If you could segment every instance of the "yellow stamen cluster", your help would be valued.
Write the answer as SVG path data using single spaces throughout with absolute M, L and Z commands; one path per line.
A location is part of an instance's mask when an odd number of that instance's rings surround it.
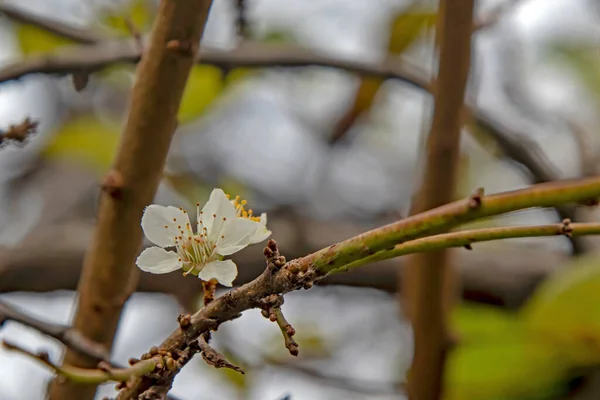
M 237 213 L 237 217 L 249 219 L 256 222 L 260 222 L 260 217 L 253 216 L 253 209 L 245 210 L 245 206 L 247 205 L 247 201 L 242 199 L 238 194 L 232 201 Z M 231 196 L 228 194 L 226 194 L 227 198 L 231 200 Z

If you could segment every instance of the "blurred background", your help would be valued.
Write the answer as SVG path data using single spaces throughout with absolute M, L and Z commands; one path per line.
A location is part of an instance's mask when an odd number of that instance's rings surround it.
M 336 68 L 310 66 L 340 60 L 365 66 L 400 65 L 424 83 L 430 80 L 436 65 L 432 31 L 436 18 L 435 0 L 311 0 L 245 0 L 245 28 L 238 32 L 239 10 L 235 0 L 214 0 L 202 47 L 216 54 L 234 55 L 250 42 L 245 54 L 268 54 L 280 61 L 280 48 L 307 60 L 302 67 L 289 68 L 276 61 L 264 68 L 194 66 L 179 113 L 180 120 L 156 203 L 190 208 L 195 202 L 205 202 L 214 186 L 247 198 L 255 212 L 267 212 L 273 237 L 289 260 L 406 215 L 423 167 L 421 157 L 432 109 L 432 96 L 402 79 L 383 80 Z M 600 4 L 594 0 L 477 0 L 471 74 L 466 96 L 472 114 L 463 132 L 459 197 L 481 185 L 489 193 L 519 188 L 541 181 L 597 174 L 600 116 Z M 38 133 L 25 144 L 0 148 L 0 289 L 2 299 L 46 321 L 69 323 L 80 266 L 94 227 L 100 180 L 111 164 L 128 103 L 136 66 L 116 63 L 90 76 L 84 91 L 76 91 L 73 77 L 30 74 L 18 80 L 3 79 L 0 85 L 0 129 L 6 129 L 28 117 L 39 121 Z M 511 240 L 475 246 L 474 251 L 455 249 L 465 300 L 452 313 L 452 327 L 458 343 L 449 356 L 446 374 L 446 399 L 600 399 L 600 258 L 594 238 L 572 240 L 557 238 Z M 248 374 L 210 368 L 197 356 L 176 379 L 172 394 L 179 399 L 401 399 L 412 354 L 412 334 L 395 295 L 402 258 L 332 276 L 313 289 L 286 295 L 285 313 L 296 329 L 301 355 L 296 359 L 287 354 L 278 328 L 253 310 L 222 326 L 214 336 L 215 346 Z M 0 0 L 0 78 L 4 69 L 58 51 L 76 51 L 77 44 L 14 15 L 15 10 L 118 40 L 148 32 L 156 7 L 156 1 Z M 114 350 L 114 360 L 123 363 L 162 341 L 176 326 L 176 315 L 199 306 L 200 283 L 176 273 L 165 276 L 142 275 L 139 292 L 126 304 Z M 22 356 L 0 350 L 0 400 L 42 399 L 52 373 Z M 472 224 L 477 227 L 556 222 L 567 216 L 579 222 L 599 220 L 595 209 L 545 210 L 521 212 Z M 61 347 L 33 330 L 7 322 L 0 335 L 33 351 L 48 350 L 53 360 L 61 360 Z M 260 245 L 245 249 L 236 259 L 241 273 L 234 284 L 249 282 L 265 268 Z M 97 397 L 114 395 L 113 385 L 103 385 Z

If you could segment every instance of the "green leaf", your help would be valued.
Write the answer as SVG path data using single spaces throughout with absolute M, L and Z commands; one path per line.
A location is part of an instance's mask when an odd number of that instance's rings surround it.
M 390 37 L 388 47 L 388 53 L 396 55 L 401 54 L 411 45 L 415 42 L 418 37 L 422 34 L 424 30 L 435 25 L 437 18 L 437 13 L 431 12 L 417 11 L 414 6 L 397 15 L 392 22 L 390 30 Z
M 539 288 L 525 306 L 522 312 L 522 316 L 528 330 L 552 342 L 563 350 L 565 356 L 573 366 L 580 366 L 600 364 L 600 258 L 596 253 L 576 259 L 541 284 Z
M 186 85 L 178 113 L 178 118 L 181 123 L 186 123 L 199 117 L 223 91 L 224 85 L 222 77 L 222 71 L 217 67 L 205 65 L 195 65 L 192 69 Z
M 500 342 L 496 339 L 458 346 L 449 353 L 445 381 L 445 400 L 488 400 L 549 399 L 562 391 L 568 371 L 558 354 L 555 347 L 521 331 Z
M 99 119 L 92 115 L 83 115 L 72 119 L 60 126 L 53 138 L 49 144 L 42 153 L 44 157 L 51 159 L 70 159 L 79 162 L 88 167 L 101 173 L 107 170 L 111 164 L 115 153 L 120 135 L 120 129 L 119 124 L 109 125 L 100 121 Z
M 149 31 L 155 14 L 154 8 L 149 0 L 135 0 L 129 2 L 123 7 L 115 11 L 104 13 L 100 20 L 114 32 L 122 36 L 130 36 L 131 32 L 127 23 L 128 19 L 132 23 L 134 27 L 142 33 Z
M 522 324 L 518 314 L 509 312 L 496 307 L 467 303 L 455 308 L 451 316 L 451 323 L 454 330 L 458 333 L 462 340 L 469 342 L 473 340 L 481 340 L 504 339 L 516 335 L 520 335 L 522 331 Z
M 72 41 L 51 33 L 41 28 L 27 24 L 17 24 L 15 32 L 20 48 L 24 55 L 27 55 L 43 53 L 49 53 L 60 47 L 67 45 L 73 45 Z
M 600 55 L 595 47 L 577 44 L 553 43 L 548 47 L 547 56 L 548 61 L 561 63 L 571 69 L 584 87 L 600 102 Z

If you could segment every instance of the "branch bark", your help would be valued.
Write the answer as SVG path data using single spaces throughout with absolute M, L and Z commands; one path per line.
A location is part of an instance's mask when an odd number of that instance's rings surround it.
M 438 37 L 440 52 L 439 71 L 434 91 L 435 104 L 431 131 L 427 141 L 426 162 L 423 182 L 411 206 L 411 214 L 417 214 L 449 202 L 454 198 L 458 176 L 458 163 L 460 155 L 460 137 L 463 115 L 465 90 L 470 68 L 471 32 L 474 4 L 474 0 L 460 0 L 454 1 L 440 0 Z M 404 308 L 412 324 L 414 335 L 414 354 L 408 386 L 409 399 L 436 400 L 441 397 L 446 350 L 449 342 L 447 327 L 448 312 L 456 297 L 458 284 L 448 252 L 444 250 L 411 255 L 401 271 L 403 284 Z
M 104 179 L 98 222 L 91 248 L 86 256 L 83 271 L 78 288 L 79 302 L 73 326 L 85 336 L 110 348 L 113 340 L 123 305 L 136 287 L 139 273 L 133 264 L 141 243 L 141 231 L 139 223 L 144 207 L 152 201 L 159 184 L 172 137 L 177 125 L 176 115 L 188 76 L 198 51 L 198 47 L 212 2 L 211 0 L 183 0 L 175 1 L 162 0 L 160 4 L 147 51 L 142 58 L 133 90 L 131 107 L 113 168 Z M 50 387 L 49 396 L 50 400 L 69 399 L 93 399 L 97 386 L 55 380 Z M 90 368 L 96 364 L 93 359 L 68 351 L 64 363 L 77 367 Z

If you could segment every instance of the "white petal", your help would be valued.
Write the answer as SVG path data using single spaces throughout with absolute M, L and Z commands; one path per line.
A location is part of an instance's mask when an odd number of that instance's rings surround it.
M 228 220 L 233 220 L 236 216 L 235 208 L 222 190 L 216 187 L 211 193 L 209 200 L 204 206 L 198 220 L 202 219 L 203 226 L 207 229 L 211 242 L 216 240 L 223 226 L 223 220 L 224 216 Z M 199 231 L 202 229 L 199 223 Z
M 177 253 L 165 250 L 159 247 L 149 247 L 142 252 L 138 257 L 135 264 L 143 271 L 158 274 L 168 273 L 180 269 L 182 266 L 182 261 Z
M 254 244 L 259 243 L 267 239 L 272 233 L 266 226 L 267 222 L 267 213 L 262 213 L 260 217 L 260 225 L 257 229 L 255 233 L 250 237 L 250 244 Z
M 205 265 L 198 275 L 199 278 L 205 281 L 215 278 L 221 285 L 231 287 L 233 282 L 237 275 L 237 267 L 235 263 L 231 260 L 224 260 L 222 261 L 214 261 Z
M 142 216 L 141 225 L 145 235 L 150 241 L 159 246 L 164 247 L 174 245 L 174 238 L 180 234 L 178 226 L 182 226 L 184 230 L 187 222 L 189 224 L 189 217 L 181 209 L 170 206 L 166 207 L 152 204 L 146 207 Z
M 229 255 L 241 250 L 249 245 L 251 236 L 255 233 L 258 227 L 262 226 L 260 223 L 243 218 L 235 218 L 234 220 L 226 222 L 221 232 L 221 236 L 216 240 L 216 252 L 219 254 L 224 256 Z

